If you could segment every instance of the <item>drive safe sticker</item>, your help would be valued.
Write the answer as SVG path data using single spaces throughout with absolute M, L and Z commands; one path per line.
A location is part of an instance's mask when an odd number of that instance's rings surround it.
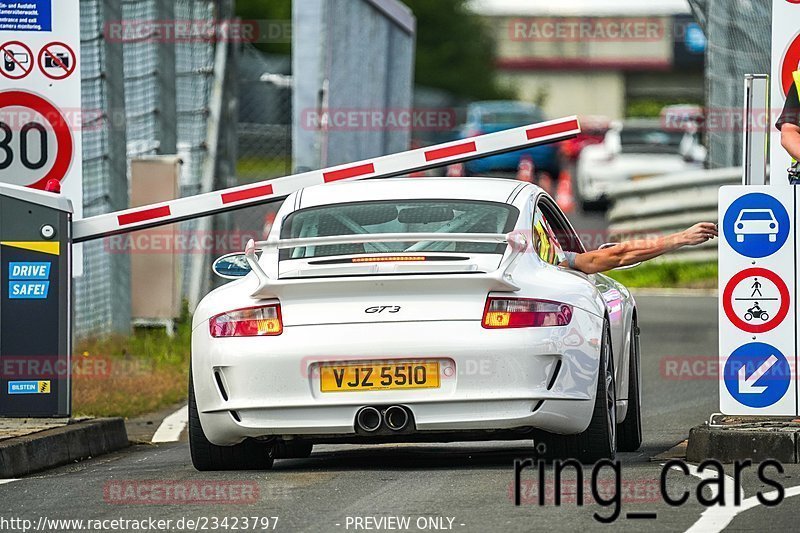
M 49 287 L 50 283 L 49 278 L 51 266 L 51 262 L 9 262 L 9 284 L 8 295 L 9 299 L 47 299 L 49 291 Z
M 9 299 L 47 299 L 49 291 L 49 281 L 9 281 Z
M 49 278 L 51 263 L 49 262 L 9 262 L 9 280 L 48 280 Z
M 50 380 L 41 380 L 37 381 L 8 381 L 8 395 L 23 394 L 50 394 L 51 391 Z

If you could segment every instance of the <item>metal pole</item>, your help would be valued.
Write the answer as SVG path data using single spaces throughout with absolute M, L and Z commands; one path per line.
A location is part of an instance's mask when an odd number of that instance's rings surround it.
M 769 122 L 770 118 L 769 108 L 770 92 L 769 76 L 748 74 L 745 79 L 743 128 L 743 185 L 768 185 Z

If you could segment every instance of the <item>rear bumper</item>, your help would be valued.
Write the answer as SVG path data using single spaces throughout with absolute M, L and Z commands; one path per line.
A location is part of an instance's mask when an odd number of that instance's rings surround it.
M 577 309 L 569 327 L 505 330 L 485 330 L 478 321 L 409 322 L 286 327 L 281 336 L 256 339 L 212 339 L 202 324 L 193 334 L 192 363 L 195 391 L 202 427 L 210 441 L 219 445 L 235 444 L 248 437 L 308 435 L 330 437 L 355 435 L 354 423 L 357 411 L 364 406 L 404 405 L 412 414 L 418 433 L 472 430 L 497 430 L 531 427 L 562 434 L 581 433 L 588 425 L 594 404 L 602 319 Z M 440 387 L 433 389 L 321 393 L 318 366 L 328 361 L 435 359 L 440 362 Z

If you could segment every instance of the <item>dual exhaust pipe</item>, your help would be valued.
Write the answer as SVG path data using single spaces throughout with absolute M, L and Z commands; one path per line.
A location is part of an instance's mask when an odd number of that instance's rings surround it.
M 368 433 L 373 433 L 377 431 L 384 425 L 392 431 L 397 432 L 401 431 L 407 428 L 410 420 L 410 415 L 407 409 L 403 407 L 394 405 L 381 410 L 375 407 L 368 406 L 360 409 L 356 416 L 356 427 L 362 431 Z

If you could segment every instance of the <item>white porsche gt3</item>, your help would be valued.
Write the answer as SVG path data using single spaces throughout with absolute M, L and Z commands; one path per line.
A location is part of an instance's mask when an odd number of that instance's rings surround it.
M 214 270 L 225 278 L 240 278 L 211 292 L 199 303 L 193 319 L 189 438 L 193 465 L 200 470 L 271 468 L 274 457 L 308 457 L 314 443 L 352 443 L 532 439 L 539 455 L 573 457 L 589 463 L 640 447 L 641 437 L 638 333 L 635 302 L 625 287 L 603 275 L 587 275 L 559 266 L 566 251 L 584 252 L 582 242 L 553 200 L 537 186 L 516 181 L 480 178 L 430 178 L 342 182 L 304 189 L 290 195 L 281 207 L 267 241 L 249 244 L 244 254 L 231 254 L 215 261 Z

